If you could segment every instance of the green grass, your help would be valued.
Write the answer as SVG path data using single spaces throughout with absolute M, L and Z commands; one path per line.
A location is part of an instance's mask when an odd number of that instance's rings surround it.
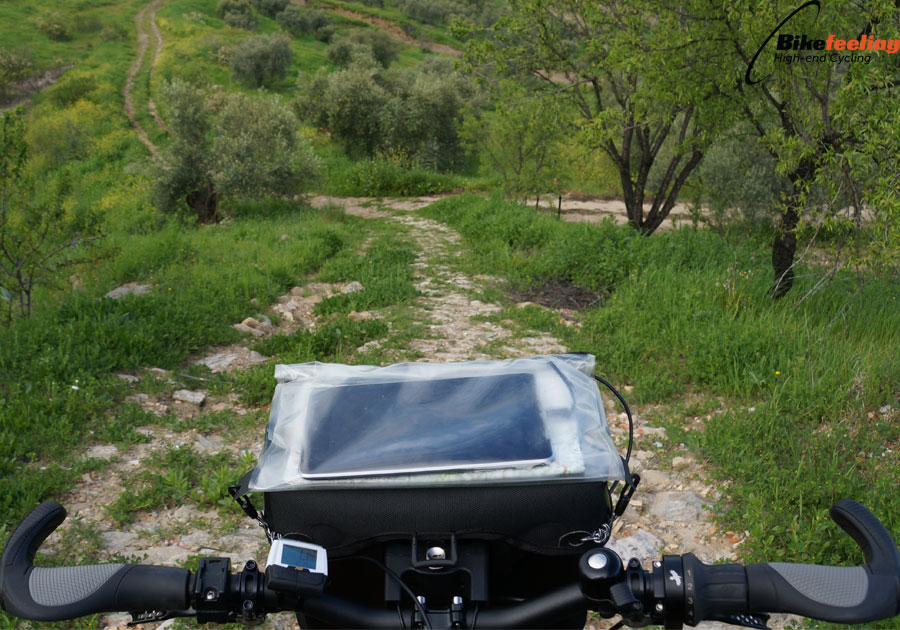
M 261 310 L 250 301 L 265 305 L 344 248 L 356 246 L 360 235 L 329 211 L 316 212 L 295 203 L 272 202 L 283 211 L 269 219 L 236 219 L 226 225 L 189 230 L 172 223 L 152 235 L 118 234 L 109 237 L 112 256 L 85 276 L 85 290 L 63 295 L 59 307 L 47 304 L 30 318 L 0 332 L 0 510 L 0 523 L 11 524 L 39 501 L 58 494 L 77 474 L 64 470 L 78 448 L 90 439 L 90 429 L 115 442 L 132 442 L 137 439 L 121 421 L 113 428 L 109 414 L 127 391 L 123 383 L 109 374 L 148 366 L 173 367 L 192 353 L 211 344 L 233 341 L 241 337 L 229 325 Z M 155 289 L 151 294 L 114 300 L 101 298 L 107 290 L 129 281 L 148 283 Z M 259 203 L 235 209 L 235 214 L 259 212 Z M 55 463 L 43 472 L 37 464 L 49 460 Z M 292 237 L 282 241 L 282 233 Z
M 187 501 L 202 507 L 230 506 L 232 502 L 227 487 L 234 483 L 238 476 L 255 465 L 255 456 L 248 454 L 240 458 L 224 453 L 206 456 L 197 453 L 189 447 L 182 447 L 152 454 L 146 465 L 129 484 L 129 491 L 121 494 L 106 510 L 110 517 L 121 525 L 130 521 L 137 511 L 175 507 Z
M 556 334 L 567 346 L 596 354 L 599 372 L 619 383 L 633 384 L 637 402 L 675 404 L 687 391 L 728 400 L 728 413 L 712 415 L 703 433 L 684 434 L 681 417 L 668 418 L 679 442 L 687 440 L 711 461 L 714 476 L 730 482 L 723 520 L 730 526 L 752 531 L 743 552 L 748 560 L 783 560 L 856 564 L 860 559 L 854 543 L 830 523 L 826 509 L 838 498 L 856 498 L 876 513 L 900 539 L 900 498 L 893 487 L 900 462 L 900 426 L 878 412 L 883 405 L 900 406 L 900 368 L 895 355 L 900 343 L 900 291 L 890 278 L 868 277 L 859 296 L 841 311 L 856 289 L 855 279 L 839 275 L 830 285 L 803 302 L 799 299 L 815 281 L 810 269 L 801 269 L 795 290 L 785 299 L 775 303 L 766 295 L 772 279 L 767 250 L 730 242 L 710 232 L 687 229 L 641 237 L 626 226 L 567 224 L 495 198 L 455 197 L 431 206 L 424 212 L 459 229 L 473 253 L 466 261 L 467 271 L 498 274 L 520 290 L 552 280 L 567 281 L 605 294 L 603 305 L 581 312 L 581 326 L 567 327 L 546 310 L 509 308 L 496 315 Z

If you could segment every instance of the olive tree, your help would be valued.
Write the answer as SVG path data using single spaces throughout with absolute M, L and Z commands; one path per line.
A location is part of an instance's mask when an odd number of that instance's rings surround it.
M 222 195 L 257 198 L 270 194 L 294 194 L 304 189 L 314 177 L 317 161 L 309 145 L 297 134 L 297 122 L 291 111 L 277 97 L 255 98 L 241 94 L 218 95 L 208 99 L 204 90 L 182 81 L 175 80 L 164 87 L 163 92 L 167 101 L 172 140 L 165 153 L 164 164 L 157 169 L 155 187 L 157 204 L 163 211 L 177 211 L 187 206 L 201 224 L 218 221 L 219 200 Z
M 235 77 L 240 81 L 250 87 L 260 87 L 284 78 L 292 57 L 289 37 L 281 33 L 277 33 L 269 35 L 259 35 L 247 37 L 232 48 L 230 52 L 230 64 Z

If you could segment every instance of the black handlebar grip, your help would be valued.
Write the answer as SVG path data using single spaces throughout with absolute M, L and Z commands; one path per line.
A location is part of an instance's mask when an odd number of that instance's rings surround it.
M 841 623 L 862 623 L 891 618 L 900 613 L 900 554 L 890 534 L 873 514 L 857 502 L 850 500 L 842 500 L 833 505 L 830 512 L 832 519 L 854 539 L 863 551 L 867 564 L 863 567 L 839 567 L 778 563 L 757 564 L 746 567 L 748 586 L 748 607 L 750 611 L 765 612 L 789 612 L 825 621 Z
M 8 613 L 20 618 L 41 621 L 55 621 L 69 619 L 100 612 L 143 610 L 183 610 L 189 607 L 189 571 L 171 567 L 119 564 L 50 568 L 33 567 L 33 559 L 42 542 L 65 520 L 66 510 L 55 501 L 42 504 L 29 513 L 11 535 L 0 559 L 0 606 Z

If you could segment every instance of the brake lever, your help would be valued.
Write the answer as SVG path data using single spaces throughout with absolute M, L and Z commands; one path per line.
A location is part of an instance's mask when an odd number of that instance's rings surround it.
M 180 611 L 151 611 L 131 612 L 132 620 L 125 624 L 129 627 L 134 627 L 141 624 L 159 622 L 174 618 L 189 617 L 196 617 L 196 611 L 192 610 L 184 610 Z

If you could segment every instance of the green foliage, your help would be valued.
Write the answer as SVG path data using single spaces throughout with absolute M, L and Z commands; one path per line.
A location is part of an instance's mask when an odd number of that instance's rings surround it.
M 560 186 L 554 186 L 554 179 L 558 174 L 561 161 L 557 147 L 563 132 L 560 109 L 556 101 L 545 96 L 528 94 L 522 89 L 507 85 L 498 97 L 497 110 L 493 116 L 481 116 L 478 110 L 471 111 L 465 122 L 463 135 L 468 145 L 487 158 L 486 168 L 501 175 L 504 189 L 510 195 L 516 198 L 551 191 Z
M 336 72 L 328 73 L 321 69 L 304 87 L 306 96 L 298 103 L 301 115 L 317 127 L 328 130 L 352 157 L 372 156 L 379 153 L 401 156 L 412 165 L 427 169 L 448 170 L 459 166 L 465 161 L 459 131 L 464 103 L 476 97 L 478 93 L 474 85 L 440 61 L 425 63 L 418 70 L 396 70 L 382 74 L 372 58 L 364 54 L 365 50 L 356 44 L 350 65 Z
M 37 24 L 37 29 L 55 41 L 68 41 L 72 38 L 67 25 L 69 21 L 67 18 L 58 12 L 51 12 L 41 17 Z
M 97 89 L 97 81 L 93 76 L 87 75 L 71 77 L 57 84 L 53 89 L 48 92 L 48 99 L 57 107 L 62 108 L 70 106 L 82 99 L 86 98 L 90 94 Z
M 167 168 L 159 168 L 156 174 L 155 193 L 158 206 L 168 212 L 179 211 L 186 202 L 201 222 L 217 221 L 219 195 L 230 195 L 247 198 L 260 198 L 268 192 L 295 194 L 309 184 L 318 165 L 307 142 L 297 134 L 296 120 L 291 112 L 277 97 L 255 98 L 240 94 L 221 95 L 215 102 L 207 102 L 204 91 L 181 81 L 173 81 L 164 88 L 163 92 L 169 103 L 169 118 L 174 137 L 166 152 Z
M 385 68 L 389 67 L 392 62 L 396 60 L 399 49 L 398 43 L 381 29 L 369 28 L 367 29 L 352 29 L 343 33 L 339 36 L 333 38 L 328 51 L 329 58 L 337 65 L 348 65 L 352 52 L 356 50 L 359 45 L 369 48 L 373 57 Z
M 270 18 L 274 18 L 288 7 L 290 0 L 251 0 L 254 7 L 261 13 Z
M 712 148 L 698 170 L 695 185 L 698 204 L 708 209 L 710 222 L 720 230 L 736 222 L 745 226 L 756 227 L 771 225 L 773 211 L 782 195 L 788 191 L 787 180 L 775 172 L 775 165 L 771 156 L 760 147 L 756 139 L 739 136 L 727 139 Z
M 467 20 L 483 27 L 491 26 L 499 17 L 501 13 L 501 8 L 498 3 L 489 1 L 443 0 L 400 0 L 394 4 L 405 14 L 418 22 L 441 26 L 449 24 L 456 19 Z
M 349 179 L 342 184 L 341 194 L 360 196 L 420 196 L 450 191 L 455 187 L 455 180 L 451 176 L 430 171 L 417 167 L 404 155 L 395 153 L 380 154 L 374 158 L 360 160 L 354 164 Z
M 106 509 L 111 518 L 121 524 L 129 522 L 137 511 L 177 506 L 189 500 L 201 506 L 212 507 L 229 504 L 228 486 L 245 471 L 253 467 L 255 463 L 253 456 L 248 454 L 239 459 L 230 454 L 225 453 L 208 456 L 201 455 L 188 448 L 175 448 L 151 455 L 147 467 L 139 473 L 129 492 L 124 492 Z
M 647 234 L 656 230 L 671 210 L 683 185 L 699 163 L 716 134 L 736 116 L 733 101 L 724 95 L 734 86 L 733 72 L 718 72 L 719 65 L 706 61 L 716 55 L 711 37 L 702 32 L 704 19 L 686 22 L 675 12 L 651 0 L 620 5 L 582 4 L 574 6 L 566 0 L 511 0 L 510 13 L 490 27 L 487 37 L 473 42 L 465 56 L 472 69 L 495 70 L 502 76 L 515 77 L 526 86 L 566 105 L 558 110 L 566 114 L 563 123 L 581 132 L 583 143 L 607 154 L 618 169 L 630 225 Z M 648 183 L 652 171 L 661 173 L 652 186 Z M 472 25 L 469 34 L 478 35 L 479 27 Z M 651 201 L 651 209 L 645 213 L 644 201 Z M 686 24 L 698 26 L 695 34 Z
M 246 30 L 256 30 L 257 26 L 257 18 L 250 4 L 249 0 L 220 0 L 217 6 L 216 12 L 218 16 L 222 18 L 227 25 Z
M 32 62 L 25 56 L 0 50 L 0 103 L 4 102 L 12 96 L 12 89 L 17 82 L 28 77 L 32 70 Z
M 22 110 L 5 112 L 0 119 L 0 316 L 7 325 L 12 321 L 14 314 L 24 318 L 31 314 L 33 292 L 39 285 L 52 285 L 58 278 L 60 271 L 80 262 L 84 245 L 92 240 L 96 228 L 89 217 L 77 215 L 68 211 L 66 201 L 70 186 L 68 177 L 64 174 L 58 178 L 51 190 L 42 195 L 36 189 L 35 183 L 29 171 L 28 154 Z
M 224 193 L 246 197 L 258 197 L 265 192 L 288 195 L 300 192 L 314 179 L 318 163 L 307 142 L 297 134 L 297 122 L 290 109 L 276 97 L 264 99 L 235 94 L 227 97 L 216 113 L 211 151 L 216 157 L 213 179 L 218 189 Z
M 873 276 L 860 288 L 853 274 L 839 274 L 833 283 L 805 301 L 788 296 L 781 304 L 768 299 L 768 253 L 741 240 L 735 244 L 710 231 L 683 229 L 643 238 L 627 228 L 610 224 L 566 224 L 514 204 L 463 196 L 440 201 L 425 210 L 426 215 L 446 221 L 460 231 L 473 253 L 466 263 L 471 271 L 500 275 L 522 289 L 556 278 L 605 294 L 600 306 L 580 312 L 581 327 L 563 326 L 557 318 L 510 308 L 497 315 L 553 332 L 566 346 L 590 351 L 598 357 L 598 370 L 614 382 L 632 384 L 637 401 L 655 404 L 692 391 L 725 398 L 727 411 L 708 418 L 703 432 L 684 432 L 677 413 L 666 413 L 680 441 L 693 442 L 715 465 L 712 473 L 729 482 L 726 524 L 752 531 L 743 548 L 748 560 L 785 560 L 829 564 L 857 564 L 858 549 L 829 523 L 827 508 L 837 499 L 851 497 L 861 501 L 882 517 L 895 536 L 900 533 L 900 506 L 894 486 L 900 428 L 883 406 L 898 407 L 900 378 L 894 350 L 900 342 L 900 294 L 893 278 Z M 815 281 L 798 276 L 802 290 Z
M 295 36 L 303 36 L 312 34 L 316 34 L 322 29 L 330 25 L 331 21 L 327 14 L 322 11 L 300 7 L 291 3 L 282 12 L 277 15 L 276 19 L 281 27 Z M 330 36 L 324 40 L 328 41 Z
M 259 87 L 270 84 L 284 78 L 287 68 L 291 62 L 293 54 L 290 47 L 290 38 L 283 34 L 277 33 L 268 35 L 259 35 L 248 37 L 230 49 L 230 64 L 235 77 L 249 87 Z
M 107 113 L 99 106 L 89 101 L 81 100 L 67 109 L 55 111 L 39 118 L 30 124 L 27 134 L 28 141 L 40 169 L 47 168 L 57 168 L 72 160 L 85 156 L 93 138 L 97 136 Z
M 372 64 L 357 63 L 349 67 L 330 74 L 320 69 L 304 88 L 305 95 L 299 106 L 307 120 L 318 127 L 329 131 L 351 156 L 371 155 L 382 145 L 384 135 L 380 113 L 386 106 L 389 95 L 376 79 L 378 69 Z
M 343 249 L 359 246 L 359 229 L 347 224 L 342 213 L 315 211 L 295 202 L 272 200 L 257 212 L 235 212 L 237 218 L 216 229 L 192 230 L 175 221 L 143 234 L 112 233 L 106 239 L 115 256 L 98 268 L 99 278 L 79 293 L 68 292 L 6 330 L 0 326 L 0 526 L 13 523 L 41 501 L 59 495 L 85 471 L 79 459 L 87 439 L 126 444 L 139 439 L 132 429 L 148 423 L 148 415 L 135 406 L 115 407 L 126 393 L 113 372 L 132 371 L 149 365 L 171 368 L 182 363 L 190 354 L 210 345 L 231 343 L 239 336 L 229 325 L 259 311 L 251 300 L 267 304 Z M 101 298 L 107 290 L 134 280 L 154 287 L 152 293 L 115 300 Z M 46 461 L 46 470 L 29 462 Z M 268 366 L 265 380 L 272 380 Z

